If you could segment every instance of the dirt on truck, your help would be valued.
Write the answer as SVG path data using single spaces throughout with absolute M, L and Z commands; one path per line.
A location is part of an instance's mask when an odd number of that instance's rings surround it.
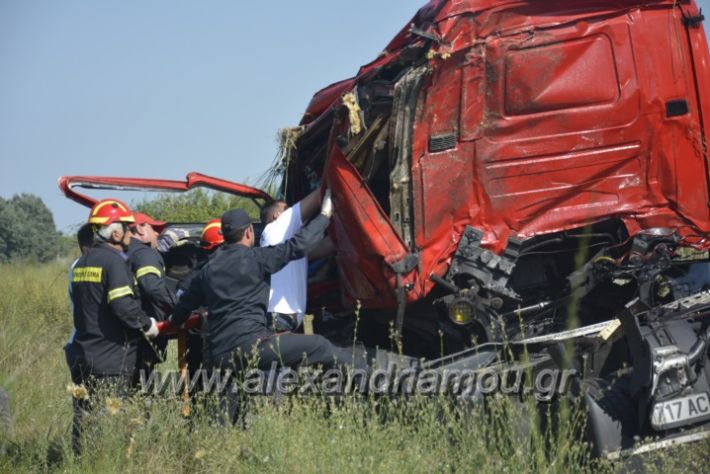
M 283 150 L 272 171 L 279 175 L 282 195 L 290 202 L 298 201 L 324 181 L 332 190 L 337 209 L 328 232 L 338 248 L 335 261 L 322 279 L 309 285 L 309 305 L 323 331 L 335 340 L 353 332 L 353 314 L 358 307 L 357 338 L 366 345 L 401 349 L 418 369 L 485 368 L 531 354 L 538 370 L 553 367 L 574 369 L 576 391 L 586 402 L 589 419 L 587 436 L 597 454 L 611 456 L 706 438 L 710 432 L 710 256 L 710 180 L 707 138 L 710 134 L 710 56 L 701 13 L 694 1 L 606 1 L 434 0 L 425 5 L 372 62 L 362 67 L 356 76 L 331 85 L 314 95 L 298 127 L 284 131 Z M 77 186 L 184 190 L 203 184 L 257 199 L 271 199 L 257 190 L 192 174 L 186 182 L 88 177 L 63 177 L 62 187 L 72 199 L 92 201 L 72 189 Z M 653 440 L 640 447 L 638 439 Z

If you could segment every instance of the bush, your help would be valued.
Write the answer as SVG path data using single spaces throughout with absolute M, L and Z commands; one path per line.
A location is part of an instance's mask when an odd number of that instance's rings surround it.
M 161 194 L 156 197 L 133 203 L 131 208 L 147 214 L 154 218 L 171 222 L 204 222 L 222 215 L 226 211 L 235 208 L 243 208 L 252 216 L 258 216 L 259 208 L 252 200 L 242 197 L 219 192 L 213 192 L 202 189 L 196 189 L 186 193 L 178 194 Z

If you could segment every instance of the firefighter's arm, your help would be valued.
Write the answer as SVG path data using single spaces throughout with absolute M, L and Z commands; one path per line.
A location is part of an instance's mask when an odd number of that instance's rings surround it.
M 120 260 L 115 260 L 108 270 L 107 275 L 107 301 L 113 313 L 123 324 L 129 328 L 144 331 L 148 331 L 152 325 L 152 321 L 143 311 L 134 292 L 130 273 L 125 263 Z
M 202 273 L 200 273 L 191 280 L 188 288 L 181 294 L 170 318 L 170 320 L 175 326 L 179 326 L 183 324 L 194 310 L 204 305 L 204 295 L 202 289 Z
M 309 260 L 315 260 L 333 255 L 337 251 L 335 244 L 329 236 L 325 236 L 308 255 Z
M 158 257 L 151 252 L 143 252 L 139 259 L 139 262 L 135 269 L 135 276 L 141 290 L 141 294 L 146 296 L 158 305 L 170 311 L 175 306 L 176 302 L 174 295 L 168 290 L 162 270 L 163 266 Z

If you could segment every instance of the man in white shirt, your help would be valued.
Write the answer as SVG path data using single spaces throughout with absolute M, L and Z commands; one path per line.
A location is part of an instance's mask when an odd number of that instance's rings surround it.
M 279 331 L 294 331 L 301 325 L 306 308 L 308 269 L 308 258 L 304 258 L 290 262 L 280 271 L 271 275 L 271 285 L 267 313 L 272 315 L 274 330 Z M 261 220 L 265 227 L 260 239 L 260 247 L 273 246 L 284 242 L 296 234 L 303 224 L 316 214 L 320 208 L 320 189 L 317 189 L 290 208 L 284 200 L 273 201 L 262 207 L 260 215 Z M 332 244 L 327 237 L 315 252 L 320 256 L 330 251 Z

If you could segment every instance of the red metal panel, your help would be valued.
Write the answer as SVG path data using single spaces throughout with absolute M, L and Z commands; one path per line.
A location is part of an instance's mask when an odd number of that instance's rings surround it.
M 348 162 L 338 147 L 333 147 L 326 171 L 326 180 L 332 190 L 337 211 L 332 220 L 333 233 L 338 249 L 338 261 L 344 287 L 349 298 L 361 300 L 364 306 L 382 305 L 395 306 L 396 276 L 388 265 L 403 258 L 408 253 L 408 249 L 393 227 L 388 218 L 352 164 Z M 404 277 L 403 284 L 414 283 L 418 272 L 414 271 Z M 418 291 L 408 292 L 408 298 L 413 301 L 422 296 Z
M 609 104 L 619 97 L 619 82 L 612 47 L 608 36 L 600 34 L 578 39 L 528 47 L 523 49 L 509 51 L 505 59 L 505 95 L 504 100 L 505 114 L 509 116 L 532 114 L 598 104 Z
M 346 92 L 352 89 L 356 79 L 351 78 L 330 85 L 315 94 L 308 106 L 301 120 L 301 125 L 310 124 L 314 119 L 322 114 L 332 106 L 334 102 L 342 96 Z
M 58 181 L 58 186 L 67 197 L 84 206 L 91 207 L 97 202 L 95 198 L 79 193 L 73 189 L 79 187 L 91 189 L 105 189 L 127 191 L 184 192 L 197 187 L 203 187 L 250 198 L 270 201 L 274 199 L 264 191 L 245 185 L 193 172 L 188 174 L 185 181 L 138 178 L 104 177 L 96 176 L 61 176 Z

